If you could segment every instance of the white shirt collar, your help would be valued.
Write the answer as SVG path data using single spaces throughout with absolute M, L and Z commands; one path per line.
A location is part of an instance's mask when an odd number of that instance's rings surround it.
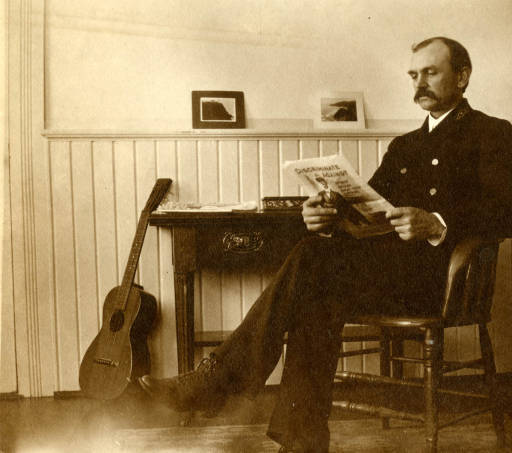
M 438 118 L 437 119 L 431 116 L 433 115 L 429 114 L 428 119 L 429 132 L 430 132 L 436 127 L 437 127 L 442 120 L 445 119 L 448 114 L 453 111 L 455 107 L 450 110 L 446 112 Z

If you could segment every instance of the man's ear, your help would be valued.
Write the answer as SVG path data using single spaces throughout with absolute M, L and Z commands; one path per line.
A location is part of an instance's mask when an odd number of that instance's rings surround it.
M 471 74 L 471 68 L 464 66 L 458 74 L 458 80 L 457 84 L 459 88 L 464 88 L 468 85 L 470 76 Z

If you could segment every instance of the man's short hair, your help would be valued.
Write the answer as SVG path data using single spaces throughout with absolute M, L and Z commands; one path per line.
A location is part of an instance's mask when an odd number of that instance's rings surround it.
M 412 50 L 414 53 L 435 41 L 441 41 L 447 46 L 450 52 L 450 63 L 454 72 L 459 73 L 461 72 L 463 68 L 468 68 L 471 72 L 472 68 L 472 63 L 468 52 L 464 46 L 458 42 L 452 39 L 441 36 L 437 36 L 422 41 L 412 46 Z M 466 87 L 462 90 L 464 91 Z

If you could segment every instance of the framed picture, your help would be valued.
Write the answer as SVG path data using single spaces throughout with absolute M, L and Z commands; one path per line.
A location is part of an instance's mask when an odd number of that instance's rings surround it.
M 235 128 L 245 128 L 244 99 L 243 92 L 235 91 L 192 91 L 192 123 L 194 129 L 212 129 Z
M 363 92 L 332 92 L 318 95 L 316 99 L 315 127 L 321 128 L 344 129 L 365 129 L 365 122 L 363 102 Z

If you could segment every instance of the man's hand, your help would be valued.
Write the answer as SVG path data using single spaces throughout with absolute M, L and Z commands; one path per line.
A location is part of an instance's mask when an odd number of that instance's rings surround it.
M 394 227 L 400 238 L 405 241 L 414 240 L 423 240 L 440 237 L 444 231 L 444 227 L 435 215 L 422 209 L 411 207 L 398 207 L 390 210 L 386 213 L 386 217 Z
M 304 221 L 308 230 L 314 232 L 330 232 L 335 221 L 338 220 L 337 214 L 337 210 L 325 204 L 324 198 L 320 195 L 316 195 L 309 198 L 303 203 L 302 214 Z

